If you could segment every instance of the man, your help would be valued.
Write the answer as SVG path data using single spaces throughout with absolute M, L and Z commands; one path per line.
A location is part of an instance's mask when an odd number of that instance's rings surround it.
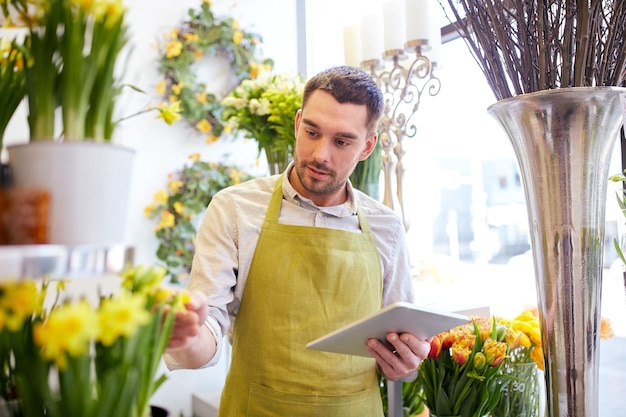
M 197 368 L 216 364 L 226 331 L 232 342 L 232 360 L 220 404 L 219 416 L 383 416 L 375 367 L 390 380 L 414 378 L 419 364 L 429 353 L 429 343 L 410 334 L 388 333 L 387 339 L 394 349 L 388 349 L 380 340 L 370 339 L 366 346 L 374 359 L 305 349 L 308 342 L 396 301 L 412 301 L 413 295 L 403 224 L 393 211 L 351 187 L 349 177 L 357 163 L 370 155 L 377 141 L 376 127 L 382 113 L 383 99 L 379 89 L 367 72 L 346 66 L 326 70 L 310 79 L 305 86 L 302 107 L 295 116 L 296 141 L 293 161 L 283 175 L 256 179 L 218 192 L 209 206 L 197 236 L 195 257 L 188 289 L 193 291 L 187 314 L 178 316 L 165 360 L 170 368 Z

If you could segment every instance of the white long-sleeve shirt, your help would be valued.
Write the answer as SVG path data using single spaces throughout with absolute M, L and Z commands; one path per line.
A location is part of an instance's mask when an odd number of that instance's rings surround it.
M 218 343 L 217 355 L 204 366 L 212 366 L 218 361 L 222 347 L 223 334 L 229 335 L 239 308 L 250 266 L 266 211 L 276 182 L 279 177 L 275 175 L 254 180 L 221 190 L 213 198 L 204 216 L 198 231 L 195 246 L 196 250 L 188 289 L 202 291 L 208 295 L 209 315 L 206 324 Z M 360 232 L 356 208 L 357 203 L 365 215 L 372 231 L 381 261 L 383 288 L 381 304 L 385 306 L 398 301 L 413 302 L 414 298 L 405 233 L 401 220 L 393 211 L 360 191 L 348 186 L 348 199 L 344 204 L 328 207 L 318 207 L 295 191 L 285 174 L 282 185 L 284 198 L 278 223 L 306 226 L 323 227 Z M 166 358 L 169 369 L 178 369 L 177 364 Z M 290 255 L 277 252 L 276 257 Z

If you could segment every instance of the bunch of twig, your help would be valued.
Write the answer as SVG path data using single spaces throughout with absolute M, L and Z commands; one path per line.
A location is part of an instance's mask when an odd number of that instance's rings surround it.
M 475 58 L 498 100 L 521 94 L 556 88 L 591 86 L 622 86 L 626 84 L 626 1 L 622 0 L 438 0 L 450 22 L 454 24 Z

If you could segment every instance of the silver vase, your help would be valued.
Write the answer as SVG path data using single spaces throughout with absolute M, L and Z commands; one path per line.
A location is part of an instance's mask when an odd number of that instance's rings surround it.
M 515 150 L 525 191 L 535 271 L 545 366 L 547 412 L 550 417 L 597 417 L 598 411 L 599 339 L 603 261 L 605 210 L 610 158 L 624 118 L 619 97 L 626 89 L 607 87 L 576 87 L 530 93 L 503 100 L 490 106 L 488 110 L 504 127 Z

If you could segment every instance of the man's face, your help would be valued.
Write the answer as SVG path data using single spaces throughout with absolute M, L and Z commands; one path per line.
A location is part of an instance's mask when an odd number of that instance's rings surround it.
M 319 206 L 330 206 L 343 203 L 346 199 L 346 182 L 358 162 L 367 158 L 372 151 L 377 140 L 376 135 L 369 136 L 366 126 L 367 114 L 366 106 L 349 103 L 339 103 L 328 93 L 317 89 L 309 98 L 304 109 L 298 111 L 295 122 L 296 132 L 296 142 L 294 154 L 295 176 L 291 175 L 291 182 L 296 190 Z

